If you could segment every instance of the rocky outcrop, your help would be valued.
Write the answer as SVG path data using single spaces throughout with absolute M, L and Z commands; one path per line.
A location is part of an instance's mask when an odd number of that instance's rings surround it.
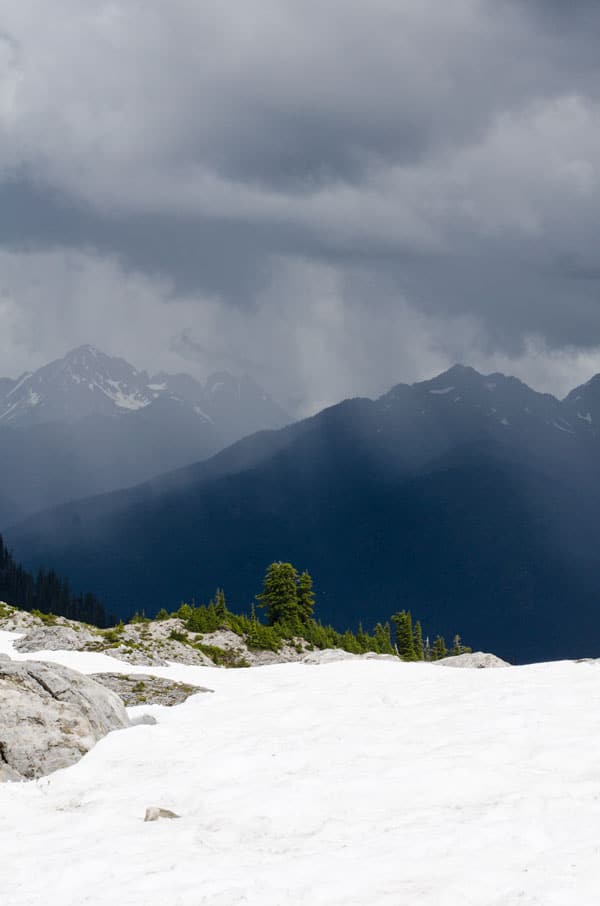
M 75 650 L 99 652 L 135 666 L 166 666 L 172 663 L 211 667 L 251 667 L 294 662 L 321 664 L 344 660 L 363 659 L 399 660 L 395 655 L 371 652 L 358 655 L 340 649 L 314 650 L 301 638 L 285 641 L 277 651 L 255 649 L 249 646 L 245 637 L 225 628 L 202 634 L 188 630 L 184 621 L 177 617 L 150 621 L 142 620 L 106 629 L 100 629 L 63 618 L 26 613 L 0 603 L 0 628 L 25 634 L 13 644 L 19 652 L 51 650 Z M 176 704 L 187 696 L 179 698 L 181 691 L 153 688 L 133 690 L 133 686 L 148 679 L 137 677 L 133 685 L 116 679 L 105 684 L 115 689 L 127 705 L 146 703 Z M 444 666 L 471 668 L 494 668 L 511 666 L 491 653 L 475 652 L 445 658 L 434 663 Z
M 159 677 L 144 674 L 124 675 L 112 673 L 104 673 L 91 675 L 95 681 L 116 693 L 127 707 L 144 704 L 158 704 L 170 707 L 184 702 L 188 697 L 200 693 L 205 693 L 214 691 L 205 687 L 177 682 Z
M 94 641 L 94 637 L 90 631 L 81 626 L 78 630 L 64 625 L 55 625 L 45 626 L 33 627 L 21 638 L 16 641 L 14 645 L 16 651 L 29 653 L 42 650 L 54 651 L 61 650 L 82 650 L 89 644 Z
M 149 822 L 156 821 L 162 818 L 173 819 L 179 818 L 180 816 L 171 810 L 157 807 L 147 807 L 145 814 L 144 821 Z
M 37 778 L 74 763 L 111 730 L 123 728 L 130 725 L 123 703 L 114 693 L 85 676 L 62 666 L 32 661 L 16 662 L 0 654 L 0 780 L 20 780 Z
M 303 655 L 301 658 L 302 663 L 309 664 L 324 664 L 348 660 L 379 660 L 399 662 L 399 658 L 391 654 L 379 654 L 374 652 L 370 652 L 362 654 L 356 654 L 350 653 L 342 649 L 326 649 L 324 650 L 316 650 Z
M 477 652 L 473 652 L 445 658 L 433 662 L 433 664 L 451 667 L 466 668 L 499 668 L 510 667 L 509 663 L 491 653 Z

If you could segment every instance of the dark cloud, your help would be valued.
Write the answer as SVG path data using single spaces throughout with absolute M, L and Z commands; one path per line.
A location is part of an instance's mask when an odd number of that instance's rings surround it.
M 564 28 L 585 33 L 590 23 L 600 21 L 600 11 L 595 0 L 571 0 L 567 4 L 561 0 L 531 0 L 527 3 L 522 0 L 511 0 L 516 7 L 537 18 L 538 22 L 546 23 L 551 26 L 559 27 L 564 36 Z
M 600 235 L 600 60 L 596 51 L 600 9 L 595 2 L 456 0 L 372 0 L 250 0 L 235 12 L 218 1 L 132 4 L 117 0 L 57 0 L 56 15 L 40 30 L 43 0 L 8 0 L 0 40 L 0 242 L 3 256 L 0 319 L 6 361 L 18 369 L 72 341 L 100 342 L 151 367 L 156 356 L 167 366 L 227 367 L 251 370 L 306 408 L 350 392 L 375 392 L 395 380 L 417 377 L 456 358 L 507 366 L 525 375 L 563 387 L 600 363 L 600 290 L 596 236 Z M 60 330 L 38 329 L 41 298 Z M 91 303 L 104 314 L 101 329 Z
M 169 276 L 177 292 L 184 294 L 197 289 L 219 295 L 233 304 L 247 304 L 268 279 L 264 257 L 268 253 L 283 253 L 298 247 L 297 231 L 284 228 L 276 231 L 267 226 L 205 218 L 156 214 L 152 217 L 137 213 L 114 216 L 105 210 L 98 211 L 87 204 L 77 204 L 73 199 L 47 187 L 34 186 L 24 179 L 0 182 L 0 245 L 15 250 L 38 250 L 68 247 L 79 249 L 91 248 L 120 258 L 126 267 Z

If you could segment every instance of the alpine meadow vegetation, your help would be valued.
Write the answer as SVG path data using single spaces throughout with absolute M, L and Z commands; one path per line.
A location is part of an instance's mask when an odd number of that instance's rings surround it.
M 437 660 L 448 654 L 443 637 L 437 636 L 432 647 L 424 635 L 421 621 L 416 621 L 413 628 L 411 612 L 404 610 L 394 613 L 386 623 L 377 623 L 369 634 L 360 623 L 356 632 L 348 628 L 341 632 L 329 625 L 325 625 L 315 616 L 316 600 L 312 577 L 307 570 L 301 572 L 291 563 L 278 561 L 270 564 L 266 570 L 261 591 L 254 597 L 258 606 L 251 604 L 249 614 L 234 613 L 228 608 L 223 590 L 218 588 L 214 597 L 207 605 L 182 603 L 179 609 L 170 615 L 164 610 L 159 611 L 156 618 L 161 620 L 173 615 L 182 620 L 188 632 L 206 634 L 226 628 L 244 638 L 249 649 L 279 651 L 284 644 L 297 645 L 303 643 L 307 649 L 326 649 L 337 648 L 355 654 L 371 653 L 393 655 L 407 661 Z M 455 635 L 452 655 L 472 650 L 461 644 L 460 636 Z M 258 611 L 264 613 L 264 623 L 259 616 Z
M 251 650 L 279 652 L 284 645 L 295 646 L 298 651 L 336 648 L 355 654 L 375 653 L 397 656 L 406 661 L 436 660 L 449 655 L 445 640 L 438 635 L 431 645 L 418 619 L 413 625 L 411 612 L 407 610 L 396 611 L 385 623 L 378 622 L 369 633 L 359 624 L 357 631 L 347 628 L 341 631 L 320 621 L 316 615 L 316 595 L 311 574 L 305 569 L 301 572 L 290 562 L 274 561 L 265 570 L 261 590 L 250 604 L 248 613 L 236 613 L 229 609 L 223 589 L 219 587 L 208 604 L 182 603 L 174 613 L 161 608 L 152 619 L 143 611 L 134 613 L 129 622 L 136 624 L 164 621 L 176 617 L 183 623 L 183 629 L 171 629 L 170 638 L 185 644 L 193 644 L 212 658 L 215 648 L 203 642 L 201 636 L 221 630 L 230 630 L 242 638 Z M 35 578 L 16 562 L 0 537 L 0 599 L 32 613 L 48 624 L 60 617 L 81 621 L 104 629 L 106 639 L 118 643 L 124 623 L 107 615 L 101 602 L 92 594 L 76 595 L 71 592 L 68 583 L 53 571 L 40 570 Z M 458 634 L 453 639 L 452 655 L 468 651 Z M 246 666 L 241 659 L 223 660 L 224 666 Z

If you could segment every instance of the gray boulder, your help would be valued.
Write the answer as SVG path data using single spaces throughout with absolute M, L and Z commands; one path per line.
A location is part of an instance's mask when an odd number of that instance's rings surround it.
M 0 654 L 0 781 L 32 779 L 45 775 L 76 762 L 111 730 L 127 727 L 131 724 L 123 704 L 117 695 L 82 674 L 62 666 L 32 661 L 16 662 Z
M 317 650 L 304 654 L 301 658 L 302 663 L 314 665 L 332 663 L 340 661 L 353 660 L 377 660 L 399 662 L 399 657 L 389 654 L 379 654 L 374 652 L 370 652 L 362 654 L 354 654 L 341 649 L 331 649 Z
M 60 625 L 34 627 L 24 636 L 16 641 L 13 646 L 17 651 L 26 653 L 44 650 L 52 651 L 59 650 L 83 650 L 89 642 L 94 641 L 94 637 L 89 631 L 83 627 L 78 631 L 68 626 Z
M 472 652 L 448 657 L 432 662 L 436 665 L 463 668 L 500 668 L 509 667 L 510 664 L 493 654 L 481 652 Z

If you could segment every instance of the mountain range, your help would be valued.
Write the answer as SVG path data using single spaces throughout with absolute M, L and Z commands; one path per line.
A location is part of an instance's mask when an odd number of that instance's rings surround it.
M 62 358 L 16 380 L 0 379 L 0 525 L 18 519 L 40 509 L 84 496 L 131 485 L 161 473 L 203 459 L 245 435 L 263 428 L 279 427 L 289 421 L 287 414 L 249 376 L 238 378 L 224 372 L 211 375 L 204 384 L 186 374 L 158 374 L 151 376 L 118 358 L 110 357 L 90 345 L 75 349 Z
M 535 391 L 516 379 L 457 366 L 428 382 L 398 385 L 377 400 L 359 398 L 345 401 L 301 422 L 248 436 L 206 460 L 126 490 L 81 500 L 37 515 L 8 529 L 8 541 L 27 565 L 51 564 L 78 586 L 93 588 L 113 610 L 125 615 L 136 609 L 174 608 L 184 599 L 206 600 L 216 586 L 224 586 L 235 608 L 249 608 L 268 562 L 286 559 L 314 574 L 320 617 L 342 629 L 361 620 L 370 625 L 405 607 L 447 637 L 459 629 L 466 642 L 514 661 L 598 654 L 600 638 L 600 376 L 573 391 L 563 401 Z

